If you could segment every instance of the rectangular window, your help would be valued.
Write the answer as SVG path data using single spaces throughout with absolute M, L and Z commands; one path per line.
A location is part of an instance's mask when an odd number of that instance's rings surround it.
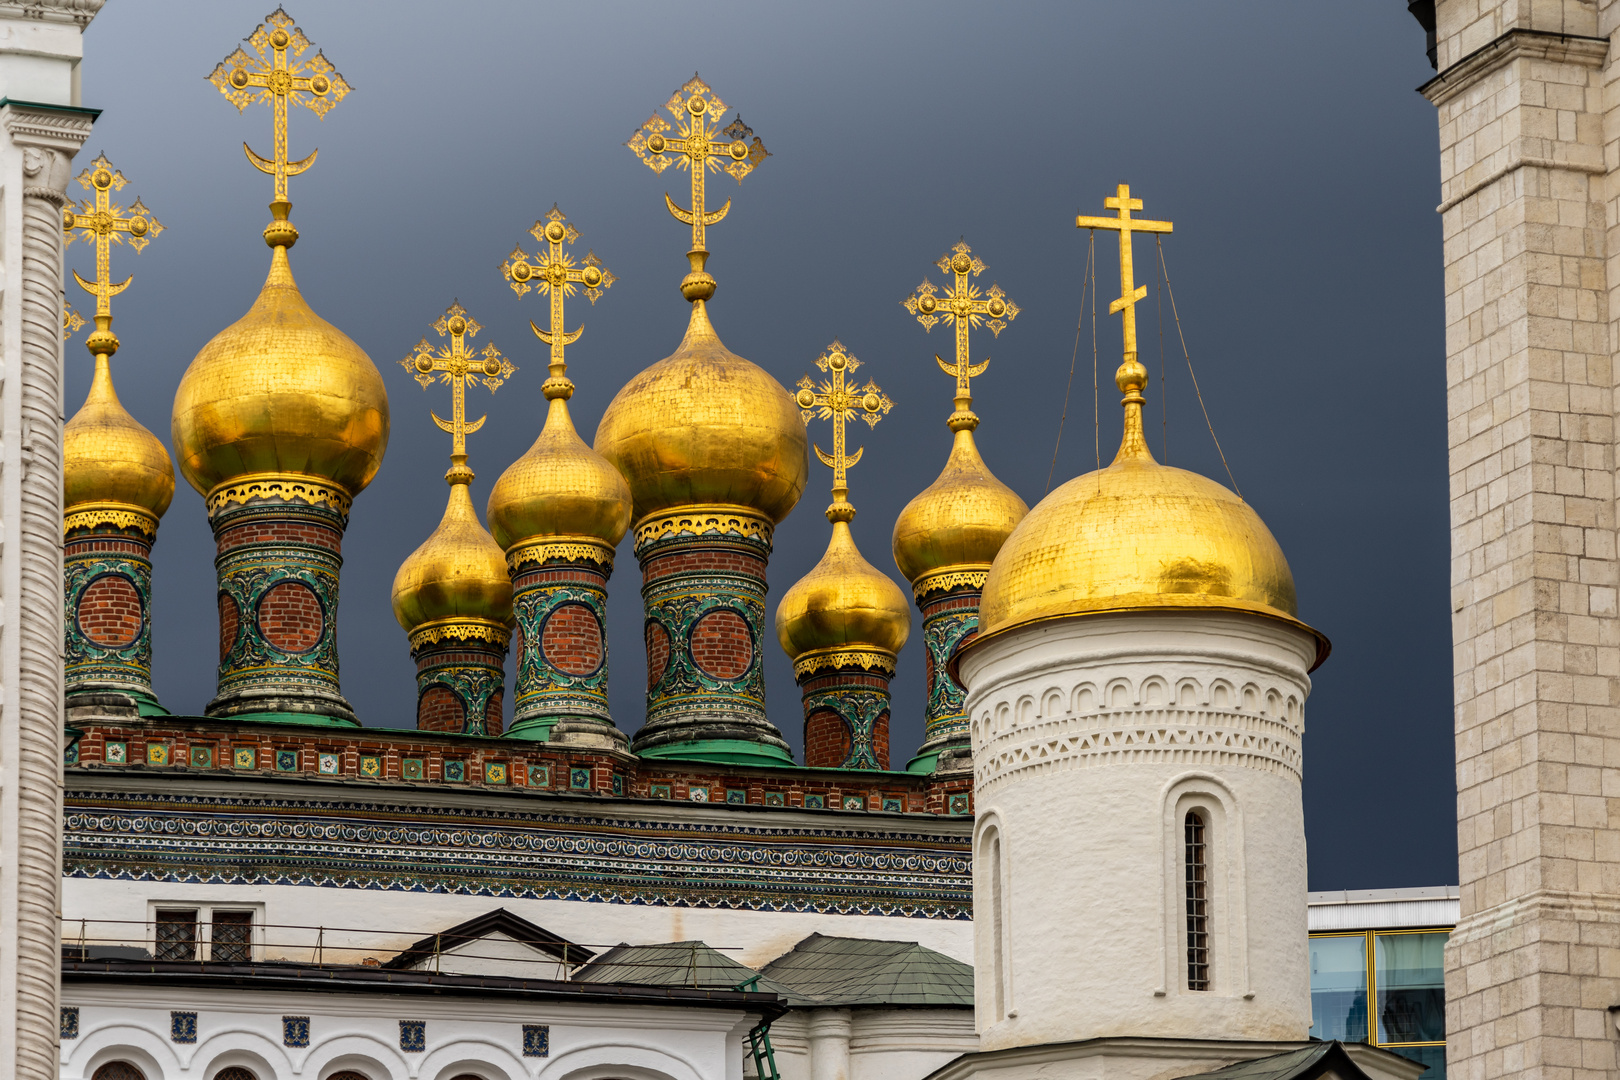
M 216 962 L 249 962 L 252 958 L 252 913 L 245 911 L 228 911 L 214 910 L 211 919 L 211 959 Z
M 1419 930 L 1313 934 L 1310 939 L 1313 1038 L 1375 1044 L 1428 1066 L 1424 1080 L 1446 1080 L 1443 952 L 1449 933 L 1444 930 Z
M 155 954 L 157 960 L 192 961 L 197 959 L 197 942 L 198 914 L 195 909 L 180 910 L 159 910 L 156 914 L 155 939 Z
M 1188 989 L 1196 991 L 1210 990 L 1209 953 L 1209 894 L 1206 827 L 1201 815 L 1195 811 L 1187 813 L 1184 824 L 1185 854 L 1185 899 Z
M 1309 1033 L 1312 1038 L 1350 1042 L 1366 1042 L 1368 1029 L 1367 962 L 1365 934 L 1359 933 L 1352 936 L 1312 937 L 1309 942 L 1312 1011 L 1313 1023 Z
M 1375 933 L 1374 938 L 1378 1044 L 1442 1042 L 1445 1038 L 1444 1001 L 1444 949 L 1448 936 L 1445 932 L 1425 933 Z

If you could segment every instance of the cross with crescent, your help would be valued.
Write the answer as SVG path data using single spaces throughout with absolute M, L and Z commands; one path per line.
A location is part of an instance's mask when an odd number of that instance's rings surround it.
M 676 121 L 676 136 L 665 135 L 672 127 L 655 112 L 625 145 L 657 174 L 673 163 L 690 171 L 691 206 L 683 209 L 665 192 L 666 206 L 674 218 L 692 227 L 692 246 L 689 252 L 694 289 L 682 288 L 689 300 L 706 299 L 713 294 L 713 281 L 703 269 L 707 257 L 706 227 L 722 220 L 730 209 L 729 197 L 721 208 L 711 212 L 706 210 L 706 171 L 722 169 L 721 159 L 730 160 L 723 170 L 740 182 L 769 155 L 760 138 L 737 116 L 723 130 L 718 127 L 727 107 L 696 74 L 663 106 Z
M 450 347 L 439 346 L 436 351 L 425 336 L 419 343 L 413 354 L 400 362 L 425 390 L 436 378 L 452 387 L 453 417 L 449 422 L 430 412 L 437 427 L 453 436 L 452 471 L 466 468 L 466 436 L 479 430 L 487 419 L 487 415 L 468 423 L 465 411 L 465 389 L 468 382 L 484 384 L 493 394 L 517 369 L 491 342 L 480 352 L 471 350 L 467 341 L 483 328 L 469 317 L 459 303 L 455 301 L 432 327 L 441 337 L 450 336 Z
M 926 279 L 902 304 L 929 332 L 939 321 L 951 322 L 955 328 L 955 362 L 947 363 L 936 354 L 936 362 L 945 373 L 956 377 L 957 385 L 952 423 L 968 420 L 975 427 L 978 419 L 971 413 L 971 378 L 983 373 L 989 362 L 989 358 L 976 365 L 971 362 L 970 331 L 984 322 L 995 338 L 1020 311 L 995 283 L 984 294 L 970 280 L 987 268 L 983 261 L 972 255 L 971 248 L 962 241 L 935 263 L 941 271 L 954 276 L 954 281 L 940 297 L 938 287 Z
M 1142 200 L 1131 197 L 1128 184 L 1119 184 L 1116 197 L 1105 198 L 1105 207 L 1118 212 L 1116 217 L 1077 216 L 1076 227 L 1117 231 L 1120 237 L 1121 296 L 1110 304 L 1109 314 L 1123 311 L 1124 354 L 1126 364 L 1136 361 L 1137 339 L 1134 306 L 1146 296 L 1146 287 L 1134 285 L 1133 269 L 1132 234 L 1136 232 L 1167 234 L 1173 232 L 1173 222 L 1131 218 L 1131 211 L 1143 209 Z
M 831 420 L 833 429 L 833 452 L 829 455 L 813 444 L 816 455 L 823 464 L 833 469 L 833 504 L 825 511 L 829 521 L 851 520 L 855 512 L 848 500 L 847 470 L 859 462 L 864 452 L 864 447 L 857 449 L 852 456 L 846 452 L 846 424 L 858 417 L 873 427 L 893 406 L 892 400 L 871 380 L 859 388 L 847 384 L 846 377 L 862 364 L 835 339 L 816 362 L 817 368 L 832 375 L 818 385 L 807 375 L 800 379 L 795 399 L 801 410 L 801 417 L 806 426 L 814 417 Z
M 573 295 L 577 286 L 582 286 L 592 305 L 617 279 L 591 250 L 581 264 L 575 264 L 572 256 L 564 250 L 564 245 L 573 243 L 580 234 L 554 204 L 544 221 L 537 221 L 530 231 L 535 238 L 548 246 L 542 253 L 532 258 L 517 245 L 502 265 L 501 270 L 514 291 L 521 297 L 533 289 L 550 294 L 550 321 L 548 330 L 543 330 L 531 320 L 531 329 L 550 349 L 549 378 L 542 388 L 547 398 L 570 396 L 574 385 L 566 378 L 565 346 L 577 340 L 583 332 L 583 325 L 571 333 L 565 330 L 564 298 Z
M 110 298 L 125 290 L 131 284 L 132 276 L 119 283 L 112 283 L 110 272 L 110 246 L 127 242 L 138 253 L 164 228 L 138 198 L 127 210 L 111 202 L 111 193 L 121 190 L 129 181 L 101 154 L 76 179 L 94 197 L 81 200 L 76 207 L 70 201 L 63 211 L 64 243 L 71 244 L 76 237 L 94 244 L 96 255 L 96 279 L 89 282 L 75 270 L 73 275 L 80 286 L 96 298 L 95 330 L 87 344 L 111 346 L 104 351 L 110 356 L 117 348 L 117 338 L 111 334 Z M 73 328 L 71 319 L 82 319 L 69 308 L 64 311 L 64 326 Z
M 251 55 L 239 46 L 207 77 L 241 112 L 255 100 L 272 104 L 274 117 L 274 149 L 272 158 L 261 157 L 244 143 L 244 151 L 253 166 L 274 177 L 274 203 L 287 204 L 287 177 L 305 172 L 315 161 L 319 150 L 298 161 L 288 161 L 288 104 L 306 106 L 321 119 L 352 89 L 321 52 L 307 60 L 299 59 L 312 43 L 280 6 L 246 40 L 257 55 Z

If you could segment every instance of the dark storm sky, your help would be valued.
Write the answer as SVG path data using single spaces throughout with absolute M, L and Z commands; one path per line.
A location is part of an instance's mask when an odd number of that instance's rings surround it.
M 295 273 L 310 304 L 370 353 L 390 390 L 394 432 L 380 476 L 357 501 L 345 546 L 340 635 L 343 690 L 368 725 L 413 725 L 414 672 L 388 600 L 394 571 L 442 514 L 448 445 L 427 414 L 449 409 L 446 389 L 423 392 L 397 364 L 456 297 L 521 370 L 497 395 L 471 390 L 468 407 L 491 418 L 471 442 L 475 503 L 539 430 L 546 354 L 525 323 L 546 318 L 542 300 L 514 297 L 496 267 L 555 201 L 620 280 L 594 308 L 575 298 L 568 319 L 588 332 L 569 352 L 574 417 L 587 441 L 616 389 L 678 344 L 688 309 L 678 292 L 688 232 L 665 212 L 663 191 L 685 203 L 685 173 L 653 174 L 621 144 L 696 68 L 774 153 L 743 185 L 711 179 L 713 199 L 734 198 L 730 217 L 710 231 L 714 321 L 726 344 L 791 386 L 836 336 L 898 403 L 876 431 L 854 431 L 867 456 L 851 475 L 856 537 L 869 561 L 896 576 L 888 541 L 896 514 L 943 466 L 953 385 L 931 359 L 951 346 L 948 328 L 928 334 L 898 305 L 962 235 L 1023 312 L 997 342 L 976 334 L 975 353 L 994 362 L 974 388 L 981 450 L 993 470 L 1033 505 L 1046 488 L 1080 314 L 1087 236 L 1072 226 L 1125 180 L 1152 216 L 1176 222 L 1165 256 L 1206 403 L 1238 484 L 1281 542 L 1297 578 L 1301 615 L 1335 642 L 1308 705 L 1305 797 L 1313 889 L 1439 885 L 1456 879 L 1451 731 L 1443 327 L 1435 115 L 1413 88 L 1428 76 L 1421 31 L 1399 4 L 1196 3 L 856 3 L 774 4 L 302 3 L 290 12 L 356 89 L 323 123 L 299 109 L 290 124 L 294 158 L 320 147 L 319 163 L 292 183 Z M 113 271 L 136 281 L 115 303 L 119 392 L 132 414 L 167 441 L 174 388 L 197 349 L 249 307 L 269 264 L 260 234 L 272 185 L 243 158 L 241 142 L 270 152 L 270 110 L 257 104 L 241 117 L 204 77 L 262 18 L 270 0 L 141 3 L 111 3 L 85 34 L 83 103 L 105 110 L 80 161 L 105 151 L 168 229 L 140 256 L 116 248 Z M 156 544 L 155 683 L 172 711 L 199 713 L 213 692 L 217 634 L 211 540 L 200 497 L 182 482 Z M 1153 451 L 1225 482 L 1166 312 L 1167 388 L 1161 390 L 1152 242 L 1136 245 Z M 637 569 L 627 541 L 609 589 L 614 715 L 627 732 L 641 724 L 643 672 Z M 805 498 L 777 533 L 771 603 L 821 556 L 829 471 L 815 464 Z M 1094 466 L 1089 330 L 1079 353 L 1054 485 Z M 922 737 L 920 626 L 894 681 L 893 761 L 903 765 Z M 1103 457 L 1118 443 L 1119 319 L 1100 323 Z M 803 733 L 791 668 L 768 635 L 770 715 L 795 746 Z M 69 346 L 68 411 L 82 402 L 91 369 L 80 335 Z M 1099 235 L 1103 308 L 1117 292 L 1117 244 Z M 75 243 L 68 264 L 91 273 L 90 251 Z M 1161 404 L 1168 400 L 1168 454 L 1162 453 Z

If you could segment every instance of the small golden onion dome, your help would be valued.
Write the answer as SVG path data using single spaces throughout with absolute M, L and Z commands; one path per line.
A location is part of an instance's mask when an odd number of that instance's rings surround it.
M 426 623 L 450 619 L 479 619 L 505 625 L 512 619 L 512 587 L 504 552 L 479 522 L 467 488 L 472 472 L 452 469 L 450 497 L 442 520 L 431 536 L 401 564 L 392 586 L 392 606 L 398 622 L 409 632 Z
M 846 648 L 869 648 L 897 655 L 909 637 L 911 622 L 910 601 L 892 579 L 868 563 L 857 549 L 847 520 L 835 520 L 827 551 L 815 567 L 785 593 L 776 611 L 775 624 L 778 640 L 790 659 L 796 660 L 815 650 Z
M 780 523 L 798 502 L 808 478 L 807 437 L 793 396 L 769 373 L 725 348 L 707 317 L 704 299 L 695 299 L 686 333 L 677 351 L 633 377 L 608 405 L 595 435 L 595 450 L 618 468 L 628 480 L 637 521 L 659 511 L 700 504 L 742 505 Z
M 266 230 L 274 251 L 269 276 L 248 314 L 207 342 L 186 371 L 177 390 L 172 417 L 172 433 L 182 474 L 203 495 L 227 480 L 254 473 L 302 474 L 326 480 L 354 495 L 364 489 L 378 471 L 390 435 L 388 399 L 380 373 L 365 352 L 342 332 L 315 314 L 304 300 L 291 273 L 286 248 L 291 227 L 278 220 L 284 231 Z
M 971 426 L 954 424 L 954 443 L 946 464 L 936 481 L 909 502 L 897 519 L 892 540 L 895 563 L 905 577 L 914 584 L 923 576 L 948 567 L 961 566 L 988 567 L 1015 526 L 1028 512 L 1028 504 L 990 472 L 977 451 Z
M 121 405 L 111 379 L 108 353 L 97 353 L 92 385 L 83 406 L 66 424 L 63 431 L 64 511 L 88 504 L 127 504 L 161 518 L 171 503 L 175 485 L 172 462 L 165 447 L 155 435 L 134 419 Z
M 1129 360 L 1116 379 L 1127 394 L 1124 437 L 1118 455 L 1109 467 L 1074 478 L 1048 495 L 1018 524 L 997 555 L 986 581 L 979 609 L 980 634 L 974 645 L 1011 628 L 1045 620 L 1088 613 L 1181 609 L 1248 611 L 1287 622 L 1310 633 L 1318 642 L 1317 664 L 1328 655 L 1328 639 L 1298 620 L 1295 584 L 1282 550 L 1256 512 L 1231 490 L 1201 475 L 1155 462 L 1141 430 L 1141 388 L 1147 372 Z
M 503 472 L 491 491 L 486 514 L 498 545 L 507 550 L 524 541 L 545 536 L 587 536 L 615 548 L 629 528 L 632 506 L 630 489 L 621 473 L 603 457 L 584 444 L 573 425 L 566 403 L 572 384 L 552 398 L 546 423 L 532 447 Z M 554 392 L 549 381 L 546 391 L 549 397 Z

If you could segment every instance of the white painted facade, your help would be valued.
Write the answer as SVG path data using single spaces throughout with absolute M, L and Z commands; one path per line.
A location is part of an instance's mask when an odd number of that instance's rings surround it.
M 1234 612 L 1161 611 L 1089 616 L 1030 625 L 984 641 L 961 659 L 972 726 L 977 807 L 974 888 L 978 1027 L 984 1051 L 1080 1040 L 1129 1037 L 1274 1041 L 1304 1040 L 1310 1025 L 1305 851 L 1300 772 L 1304 706 L 1317 645 L 1309 633 L 1276 620 Z M 1189 990 L 1185 932 L 1183 824 L 1189 810 L 1203 814 L 1209 839 L 1210 989 Z

